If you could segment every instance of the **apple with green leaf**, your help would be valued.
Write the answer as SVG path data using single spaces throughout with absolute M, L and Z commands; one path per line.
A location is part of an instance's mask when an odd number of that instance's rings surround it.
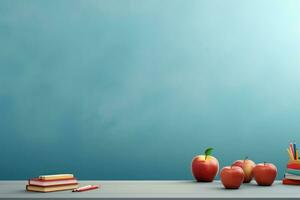
M 197 182 L 212 182 L 217 174 L 219 169 L 219 165 L 218 160 L 214 157 L 212 155 L 213 148 L 207 148 L 205 151 L 205 155 L 199 155 L 194 157 L 192 161 L 192 173 Z
M 237 166 L 243 169 L 244 173 L 244 183 L 248 183 L 252 180 L 253 176 L 253 168 L 255 167 L 255 163 L 251 160 L 249 160 L 247 156 L 246 156 L 244 160 L 238 160 L 233 163 L 232 166 Z

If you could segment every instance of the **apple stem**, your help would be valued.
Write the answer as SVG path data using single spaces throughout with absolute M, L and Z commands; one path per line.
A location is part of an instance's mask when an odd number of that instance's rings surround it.
M 247 155 L 244 159 L 244 163 L 248 158 L 248 157 Z
M 266 162 L 264 160 L 264 165 L 266 165 Z

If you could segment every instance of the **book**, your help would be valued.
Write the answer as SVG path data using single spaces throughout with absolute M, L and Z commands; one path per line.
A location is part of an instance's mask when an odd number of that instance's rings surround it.
M 39 192 L 50 192 L 66 190 L 72 190 L 77 188 L 78 186 L 78 184 L 71 184 L 69 185 L 54 186 L 44 187 L 40 186 L 28 185 L 26 186 L 26 190 L 30 191 Z
M 74 175 L 72 174 L 57 174 L 53 175 L 43 175 L 39 176 L 39 179 L 46 180 L 56 180 L 61 179 L 74 178 Z
M 299 180 L 300 182 L 300 176 L 295 175 L 287 173 L 285 173 L 284 178 L 289 179 L 295 180 Z
M 29 179 L 28 181 L 28 185 L 43 186 L 43 187 L 48 186 L 56 186 L 63 185 L 76 184 L 78 183 L 76 179 L 74 178 L 62 179 L 46 180 L 41 179 L 37 178 L 32 178 L 34 179 Z
M 300 170 L 300 164 L 292 163 L 288 163 L 290 164 L 287 164 L 286 168 L 291 169 Z
M 300 160 L 299 159 L 297 160 L 290 160 L 289 159 L 288 164 L 294 163 L 292 164 L 300 164 Z
M 287 168 L 286 170 L 286 174 L 287 173 L 300 176 L 300 170 L 292 169 Z
M 300 185 L 300 181 L 298 180 L 293 180 L 284 178 L 282 181 L 282 184 L 289 185 Z

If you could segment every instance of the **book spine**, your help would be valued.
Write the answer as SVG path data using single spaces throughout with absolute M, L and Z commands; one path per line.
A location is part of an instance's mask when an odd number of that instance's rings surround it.
M 286 169 L 286 172 L 290 174 L 300 176 L 300 170 L 292 169 L 288 169 L 290 168 Z
M 300 177 L 292 175 L 285 175 L 284 178 L 292 180 L 300 180 Z
M 300 181 L 294 180 L 292 180 L 284 178 L 282 181 L 282 184 L 287 185 L 300 185 Z
M 39 176 L 39 179 L 45 180 L 49 180 L 62 179 L 70 178 L 74 178 L 74 175 L 72 174 L 58 174 L 56 175 L 43 175 Z
M 46 179 L 35 178 L 29 179 L 29 181 L 33 181 L 46 182 L 62 181 L 72 180 L 76 180 L 76 178 L 74 177 L 72 178 L 58 179 L 44 180 Z
M 32 184 L 28 184 L 31 186 L 46 187 L 51 187 L 62 186 L 66 186 L 71 185 L 78 184 L 78 182 L 74 182 L 74 183 L 58 184 L 52 185 L 46 185 Z
M 78 184 L 73 184 L 63 187 L 44 187 L 36 186 L 26 185 L 26 190 L 28 191 L 41 192 L 45 193 L 46 191 L 47 193 L 50 192 L 61 191 L 66 190 L 70 190 L 74 189 L 78 187 Z

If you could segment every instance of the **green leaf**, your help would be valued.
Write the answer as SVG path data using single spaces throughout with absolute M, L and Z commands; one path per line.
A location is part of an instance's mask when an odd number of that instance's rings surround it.
M 210 147 L 205 150 L 205 154 L 206 156 L 211 155 L 212 155 L 213 148 Z

